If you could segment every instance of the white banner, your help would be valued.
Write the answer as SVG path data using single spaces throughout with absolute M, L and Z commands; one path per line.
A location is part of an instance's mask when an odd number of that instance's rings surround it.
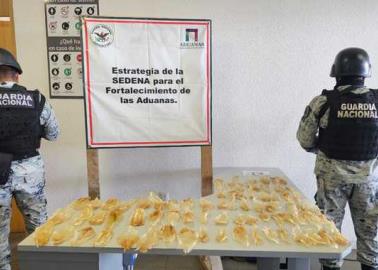
M 152 146 L 211 145 L 211 22 L 207 20 L 108 18 L 110 17 L 88 17 L 83 19 L 82 25 L 85 103 L 86 109 L 87 143 L 89 148 Z

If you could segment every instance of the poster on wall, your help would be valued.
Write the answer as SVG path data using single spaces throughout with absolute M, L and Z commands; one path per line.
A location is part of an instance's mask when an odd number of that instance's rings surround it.
M 122 18 L 104 17 L 83 17 L 82 25 L 84 94 L 88 148 L 174 146 L 211 145 L 211 20 Z
M 80 32 L 81 28 L 81 23 L 80 16 L 89 15 L 98 15 L 98 0 L 49 0 L 45 2 L 45 15 L 47 42 L 48 72 L 49 78 L 50 98 L 83 98 L 82 73 L 82 60 Z

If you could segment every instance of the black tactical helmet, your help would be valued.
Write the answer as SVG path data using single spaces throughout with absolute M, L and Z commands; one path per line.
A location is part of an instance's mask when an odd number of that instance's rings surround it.
M 371 76 L 371 66 L 370 62 L 369 57 L 366 51 L 360 48 L 346 48 L 338 53 L 333 64 L 330 75 L 332 77 L 356 76 L 360 76 L 365 78 Z
M 1 48 L 0 49 L 0 66 L 6 66 L 10 67 L 14 69 L 20 74 L 22 74 L 22 70 L 19 64 L 15 58 L 8 50 Z

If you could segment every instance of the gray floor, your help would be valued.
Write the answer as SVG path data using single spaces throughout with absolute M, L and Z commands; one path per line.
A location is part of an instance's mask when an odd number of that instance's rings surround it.
M 198 257 L 190 256 L 168 256 L 146 255 L 140 255 L 137 260 L 135 267 L 135 270 L 192 270 L 201 269 Z M 234 258 L 224 257 L 222 260 L 224 270 L 253 270 L 257 269 L 256 264 L 252 262 L 245 261 L 245 258 Z M 26 236 L 23 234 L 11 234 L 12 256 L 12 270 L 18 270 L 16 249 L 16 245 Z M 359 270 L 360 267 L 359 263 L 349 260 L 354 260 L 356 256 L 354 251 L 347 258 L 343 266 L 342 270 Z M 316 259 L 311 262 L 311 270 L 320 270 L 320 266 Z
M 166 256 L 146 255 L 142 255 L 138 257 L 138 259 L 134 270 L 175 270 L 180 269 L 184 270 L 195 269 L 201 269 L 197 257 L 189 256 Z M 257 269 L 256 264 L 252 262 L 246 262 L 244 258 L 232 258 L 226 257 L 221 259 L 222 261 L 224 270 L 253 270 Z M 345 261 L 342 270 L 360 270 L 360 264 L 354 261 L 349 261 L 355 259 L 355 252 L 354 252 L 346 258 L 348 261 Z M 317 260 L 311 260 L 311 270 L 320 270 L 320 265 Z

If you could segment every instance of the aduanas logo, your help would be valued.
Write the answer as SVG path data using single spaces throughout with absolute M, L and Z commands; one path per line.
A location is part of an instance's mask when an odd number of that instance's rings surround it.
M 183 48 L 203 48 L 204 46 L 204 42 L 202 42 L 199 40 L 198 29 L 196 28 L 186 28 L 183 37 L 184 35 L 185 40 L 180 43 L 182 49 Z
M 92 42 L 99 46 L 104 47 L 108 46 L 109 45 L 113 42 L 114 38 L 114 36 L 112 28 L 110 26 L 103 24 L 99 24 L 95 26 L 94 27 L 91 32 L 91 38 Z

